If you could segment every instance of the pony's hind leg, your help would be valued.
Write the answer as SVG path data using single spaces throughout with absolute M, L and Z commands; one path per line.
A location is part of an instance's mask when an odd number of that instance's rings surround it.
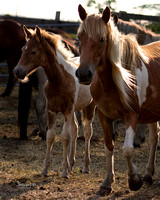
M 155 164 L 156 150 L 158 142 L 158 128 L 157 123 L 151 123 L 153 124 L 148 124 L 149 130 L 150 143 L 151 147 L 150 148 L 150 152 L 148 162 L 146 168 L 145 176 L 144 177 L 144 181 L 148 182 L 148 183 L 152 184 L 153 180 L 152 181 L 152 177 L 154 173 L 155 168 L 154 166 Z
M 56 113 L 50 112 L 48 112 L 48 129 L 46 139 L 47 148 L 45 157 L 44 161 L 44 165 L 43 169 L 41 173 L 42 175 L 47 176 L 47 171 L 50 164 L 51 159 L 50 161 L 50 159 L 52 147 L 55 140 L 55 127 Z
M 91 102 L 86 108 L 82 110 L 82 116 L 83 128 L 85 140 L 85 148 L 84 165 L 83 172 L 85 173 L 89 173 L 90 171 L 89 166 L 91 161 L 90 156 L 90 141 L 93 134 L 92 121 L 93 121 L 95 106 L 92 100 L 92 104 Z
M 66 117 L 66 122 L 65 120 L 61 136 L 62 140 L 63 150 L 63 171 L 61 176 L 65 178 L 68 178 L 68 172 L 69 168 L 71 170 L 75 162 L 76 147 L 78 132 L 78 124 L 77 124 L 74 112 L 72 110 L 71 114 Z M 70 143 L 70 150 L 69 159 L 68 156 L 68 149 Z
M 42 139 L 46 139 L 47 120 L 46 111 L 46 101 L 43 88 L 44 88 L 45 83 L 47 79 L 47 78 L 43 69 L 44 68 L 39 67 L 36 72 L 38 81 L 38 95 L 36 99 L 36 112 L 38 120 L 39 128 L 39 135 Z

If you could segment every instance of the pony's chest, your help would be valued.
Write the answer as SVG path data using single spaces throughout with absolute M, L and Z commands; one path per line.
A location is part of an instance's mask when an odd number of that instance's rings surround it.
M 62 86 L 60 86 L 60 85 L 56 87 L 57 86 L 47 83 L 44 89 L 44 90 L 46 97 L 47 101 L 48 109 L 54 112 L 60 112 L 64 113 L 69 112 L 71 111 L 75 103 L 75 93 L 76 87 L 75 89 L 75 84 L 68 84 L 68 86 L 65 86 L 65 84 Z
M 118 99 L 116 94 L 114 94 L 114 91 L 109 93 L 105 92 L 99 83 L 98 82 L 96 83 L 91 85 L 91 93 L 94 101 L 97 106 L 103 114 L 107 117 L 111 119 L 115 119 L 120 117 L 120 113 L 121 113 L 122 106 L 120 102 L 121 101 L 117 101 Z
M 78 88 L 79 88 L 78 91 L 77 99 L 76 104 L 76 111 L 82 110 L 83 109 L 91 102 L 92 98 L 90 91 L 90 86 L 81 85 L 81 83 Z

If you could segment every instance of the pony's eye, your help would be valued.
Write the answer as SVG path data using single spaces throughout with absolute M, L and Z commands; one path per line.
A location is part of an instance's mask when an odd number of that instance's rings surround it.
M 105 38 L 101 38 L 100 41 L 102 44 L 105 40 Z
M 32 50 L 31 54 L 34 55 L 36 54 L 36 50 Z

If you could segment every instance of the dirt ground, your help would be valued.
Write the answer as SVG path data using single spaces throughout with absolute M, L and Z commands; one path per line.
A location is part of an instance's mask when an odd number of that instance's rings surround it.
M 135 192 L 129 189 L 127 181 L 127 164 L 122 154 L 122 148 L 124 140 L 124 130 L 123 125 L 120 124 L 118 128 L 119 134 L 115 143 L 115 177 L 116 179 L 112 186 L 113 190 L 109 196 L 103 197 L 96 196 L 96 193 L 104 179 L 105 173 L 105 159 L 104 150 L 103 133 L 97 117 L 96 115 L 93 126 L 94 131 L 101 140 L 98 142 L 91 142 L 91 159 L 90 174 L 82 174 L 84 151 L 84 141 L 78 140 L 77 144 L 76 163 L 72 171 L 69 175 L 69 179 L 65 179 L 61 178 L 62 164 L 62 148 L 60 136 L 63 122 L 62 115 L 58 115 L 57 119 L 56 130 L 57 134 L 56 141 L 53 147 L 52 154 L 52 161 L 47 178 L 41 175 L 46 148 L 45 140 L 44 142 L 37 136 L 32 136 L 32 132 L 37 126 L 37 120 L 34 107 L 34 100 L 36 96 L 36 92 L 33 92 L 33 100 L 29 118 L 28 131 L 29 140 L 25 141 L 20 141 L 18 138 L 17 115 L 17 107 L 18 87 L 16 87 L 10 97 L 0 98 L 0 200 L 7 199 L 25 199 L 29 200 L 38 199 L 42 200 L 47 199 L 56 199 L 60 200 L 67 199 L 86 199 L 93 200 L 91 199 L 122 200 L 160 200 L 160 186 L 157 185 L 160 180 L 160 151 L 157 151 L 156 165 L 153 184 L 149 185 L 144 183 L 141 189 Z M 143 176 L 149 153 L 149 146 L 148 133 L 146 139 L 146 140 L 140 149 L 135 149 L 134 156 L 134 161 L 141 175 Z M 4 87 L 0 87 L 0 93 L 4 92 Z

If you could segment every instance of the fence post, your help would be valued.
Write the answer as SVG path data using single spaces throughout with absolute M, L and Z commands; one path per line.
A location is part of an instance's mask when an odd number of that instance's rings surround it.
M 60 11 L 56 11 L 56 14 L 55 21 L 58 22 L 60 21 Z

